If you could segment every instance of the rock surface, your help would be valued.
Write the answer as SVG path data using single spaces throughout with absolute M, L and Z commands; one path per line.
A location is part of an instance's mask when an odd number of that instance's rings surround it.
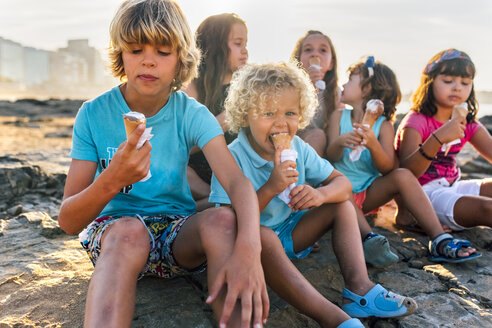
M 19 104 L 0 102 L 0 121 L 0 235 L 0 327 L 82 327 L 86 294 L 93 267 L 75 237 L 68 236 L 61 231 L 56 221 L 69 162 L 70 132 L 79 102 L 50 100 L 46 102 L 24 101 Z M 381 208 L 374 222 L 376 232 L 386 235 L 394 252 L 400 256 L 400 262 L 385 269 L 369 268 L 370 278 L 391 290 L 415 298 L 420 308 L 415 314 L 401 319 L 368 319 L 363 321 L 366 327 L 492 327 L 492 229 L 479 227 L 455 235 L 472 241 L 483 254 L 482 258 L 467 263 L 435 265 L 427 260 L 428 237 L 396 229 L 392 223 L 395 207 L 393 202 Z M 138 282 L 136 307 L 132 327 L 216 327 L 211 308 L 203 302 L 207 296 L 206 276 L 202 275 L 168 280 L 145 278 Z M 321 241 L 321 251 L 294 263 L 320 292 L 334 303 L 341 305 L 341 291 L 344 285 L 331 245 L 331 235 L 327 234 Z M 316 323 L 298 312 L 270 291 L 271 309 L 267 327 L 317 327 Z M 462 171 L 471 176 L 492 177 L 492 166 L 466 155 L 459 160 L 464 166 Z M 15 107 L 23 108 L 16 114 Z

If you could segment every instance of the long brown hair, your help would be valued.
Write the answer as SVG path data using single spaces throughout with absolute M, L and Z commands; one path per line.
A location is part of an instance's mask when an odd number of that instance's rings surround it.
M 332 42 L 330 38 L 322 32 L 315 30 L 308 30 L 296 43 L 294 49 L 291 55 L 291 58 L 297 60 L 299 63 L 303 44 L 306 38 L 312 35 L 318 34 L 325 37 L 330 47 L 331 52 L 332 56 L 332 69 L 326 72 L 323 78 L 326 84 L 326 87 L 322 95 L 322 102 L 319 104 L 323 103 L 325 107 L 323 121 L 325 126 L 327 122 L 330 115 L 336 108 L 338 101 L 338 95 L 337 91 L 338 85 L 337 60 L 336 52 Z
M 200 24 L 196 32 L 197 47 L 202 51 L 202 60 L 199 66 L 199 75 L 194 81 L 195 86 L 198 94 L 198 101 L 206 106 L 214 115 L 218 115 L 222 111 L 223 93 L 223 79 L 229 72 L 229 52 L 228 39 L 232 26 L 237 23 L 243 24 L 246 28 L 246 24 L 240 17 L 233 13 L 223 13 L 225 14 L 214 15 L 207 18 Z
M 364 96 L 363 107 L 364 107 L 370 99 L 380 99 L 384 104 L 384 110 L 383 115 L 390 121 L 392 121 L 396 110 L 396 105 L 398 105 L 401 99 L 401 92 L 397 78 L 393 71 L 387 66 L 378 61 L 376 61 L 373 67 L 373 74 L 369 75 L 369 70 L 364 62 L 360 62 L 349 67 L 348 71 L 350 75 L 355 74 L 359 74 L 361 78 L 360 86 L 362 90 L 370 86 L 370 91 Z
M 411 100 L 413 104 L 411 110 L 418 112 L 430 117 L 434 116 L 437 112 L 437 107 L 435 104 L 435 98 L 433 92 L 433 83 L 436 77 L 440 74 L 452 76 L 459 76 L 473 79 L 476 72 L 475 67 L 469 56 L 465 52 L 454 49 L 448 49 L 440 52 L 431 58 L 422 73 L 420 85 L 412 96 Z M 472 84 L 471 93 L 467 100 L 468 109 L 467 122 L 475 121 L 478 109 L 478 103 L 475 96 L 474 84 Z M 445 59 L 449 54 L 453 54 L 457 58 Z

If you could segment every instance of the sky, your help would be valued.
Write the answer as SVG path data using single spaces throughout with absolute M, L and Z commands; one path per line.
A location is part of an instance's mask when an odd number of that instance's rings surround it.
M 476 90 L 492 90 L 492 43 L 490 39 L 492 32 L 492 0 L 482 0 L 316 0 L 177 0 L 194 32 L 202 20 L 211 15 L 233 11 L 246 21 L 248 28 L 250 62 L 259 62 L 288 60 L 297 39 L 310 29 L 320 30 L 332 38 L 338 59 L 340 85 L 347 81 L 346 69 L 364 56 L 371 55 L 394 70 L 399 80 L 402 91 L 406 93 L 415 90 L 419 82 L 421 73 L 428 60 L 438 51 L 452 47 L 465 51 L 470 55 L 477 69 L 475 84 Z M 109 23 L 122 0 L 0 0 L 0 37 L 40 49 L 53 50 L 66 46 L 68 39 L 89 39 L 89 44 L 103 51 L 107 48 Z

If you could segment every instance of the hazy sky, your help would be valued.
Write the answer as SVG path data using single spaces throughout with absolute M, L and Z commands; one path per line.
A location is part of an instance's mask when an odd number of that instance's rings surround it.
M 346 68 L 365 55 L 371 54 L 393 69 L 397 75 L 404 93 L 416 88 L 422 71 L 429 58 L 442 49 L 453 47 L 466 51 L 471 57 L 477 68 L 475 83 L 477 90 L 492 90 L 492 1 L 486 0 L 299 0 L 178 0 L 193 30 L 209 15 L 226 12 L 235 12 L 248 23 L 250 60 L 259 62 L 287 60 L 297 39 L 309 29 L 321 30 L 332 38 L 339 60 L 340 84 L 346 82 Z M 0 0 L 0 36 L 28 46 L 50 50 L 65 46 L 68 39 L 87 38 L 92 46 L 102 50 L 107 47 L 109 23 L 121 0 Z

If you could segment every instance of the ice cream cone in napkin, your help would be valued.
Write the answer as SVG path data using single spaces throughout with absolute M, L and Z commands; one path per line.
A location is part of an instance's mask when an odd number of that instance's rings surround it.
M 272 139 L 275 149 L 277 149 L 281 146 L 283 146 L 283 149 L 291 149 L 291 144 L 292 136 L 286 133 L 278 133 L 280 134 L 276 134 L 272 135 Z
M 466 118 L 466 117 L 468 114 L 468 107 L 466 102 L 464 102 L 462 103 L 454 106 L 453 109 L 451 118 L 461 117 Z M 452 145 L 448 145 L 446 149 L 444 155 L 447 156 L 449 151 L 450 150 Z
M 309 63 L 310 67 L 312 67 L 320 71 L 322 68 L 321 63 L 321 59 L 318 57 L 313 57 L 309 58 Z M 323 90 L 326 88 L 326 82 L 323 80 L 319 80 L 315 82 L 315 85 L 318 89 Z
M 361 124 L 364 124 L 371 128 L 379 117 L 383 114 L 384 110 L 384 105 L 382 101 L 378 99 L 372 99 L 367 102 L 366 108 Z
M 123 116 L 127 138 L 128 139 L 129 137 L 137 127 L 138 125 L 142 124 L 146 125 L 146 120 L 145 116 L 141 113 L 133 111 L 122 115 Z

